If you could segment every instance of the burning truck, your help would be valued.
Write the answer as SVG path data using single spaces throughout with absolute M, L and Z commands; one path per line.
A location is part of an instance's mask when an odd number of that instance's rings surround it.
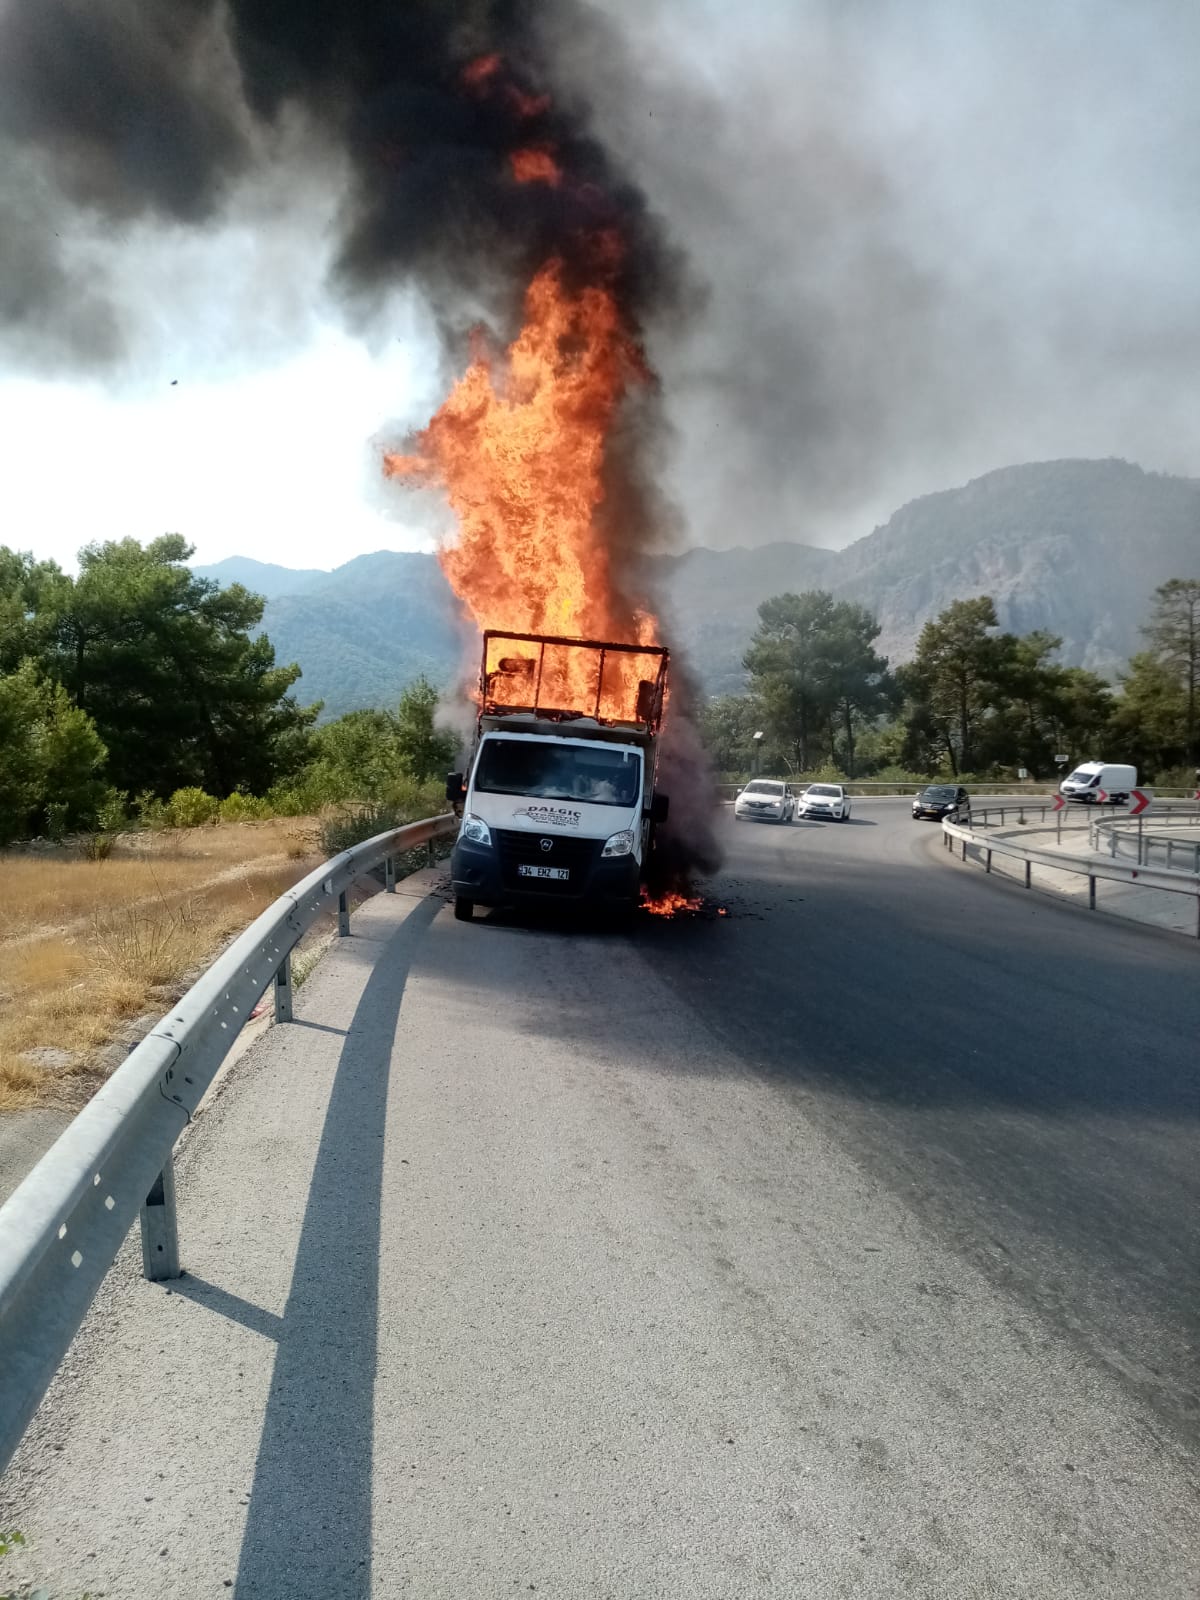
M 669 653 L 666 648 L 489 630 L 484 635 L 475 744 L 468 773 L 449 774 L 446 797 L 461 810 L 462 822 L 450 865 L 456 918 L 470 921 L 476 905 L 559 904 L 633 911 L 642 897 L 655 847 L 656 830 L 668 815 L 668 797 L 657 789 L 658 749 L 666 696 Z

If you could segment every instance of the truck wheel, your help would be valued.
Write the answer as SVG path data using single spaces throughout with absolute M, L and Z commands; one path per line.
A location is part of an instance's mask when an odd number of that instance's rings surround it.
M 473 919 L 474 902 L 462 896 L 456 896 L 454 903 L 454 916 L 457 921 L 469 921 Z

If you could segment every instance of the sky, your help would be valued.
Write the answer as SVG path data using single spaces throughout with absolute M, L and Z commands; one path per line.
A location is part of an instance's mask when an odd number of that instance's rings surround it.
M 1118 455 L 1154 470 L 1200 475 L 1200 7 L 1191 0 L 1142 0 L 1133 8 L 1079 0 L 763 0 L 735 9 L 711 0 L 604 0 L 620 48 L 599 48 L 585 26 L 553 40 L 562 92 L 577 95 L 686 258 L 687 304 L 647 330 L 672 433 L 662 469 L 685 541 L 722 546 L 790 539 L 837 547 L 869 532 L 906 501 L 1016 461 Z M 440 513 L 378 472 L 380 451 L 428 418 L 453 373 L 431 309 L 402 281 L 364 308 L 330 285 L 344 177 L 333 154 L 307 150 L 302 128 L 276 140 L 271 156 L 199 223 L 135 215 L 119 223 L 56 190 L 37 140 L 22 142 L 0 192 L 0 541 L 68 564 L 85 541 L 180 531 L 205 563 L 236 554 L 297 567 L 331 567 L 367 550 L 426 548 Z M 4 291 L 24 235 L 3 219 L 48 218 L 72 287 L 52 322 Z M 123 334 L 105 343 L 114 305 Z M 3 15 L 36 0 L 0 0 Z

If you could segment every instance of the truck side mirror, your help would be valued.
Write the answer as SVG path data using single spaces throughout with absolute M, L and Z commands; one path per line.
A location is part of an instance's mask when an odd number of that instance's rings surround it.
M 669 810 L 669 798 L 666 794 L 657 793 L 652 797 L 650 809 L 650 819 L 653 824 L 658 825 L 666 822 Z
M 452 804 L 460 803 L 463 797 L 464 783 L 464 775 L 460 772 L 454 772 L 447 775 L 446 779 L 445 790 L 446 799 Z

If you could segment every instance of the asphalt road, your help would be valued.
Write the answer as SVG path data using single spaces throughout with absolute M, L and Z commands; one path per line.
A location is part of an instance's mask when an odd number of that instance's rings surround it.
M 186 1145 L 178 1175 L 186 1277 L 172 1294 L 138 1281 L 133 1250 L 119 1262 L 2 1488 L 0 1525 L 19 1525 L 31 1541 L 0 1573 L 62 1596 L 413 1596 L 712 1597 L 1194 1597 L 1200 1585 L 1196 1376 L 1200 956 L 1184 939 L 1093 917 L 959 866 L 898 803 L 858 801 L 851 824 L 730 825 L 730 865 L 712 891 L 729 916 L 640 925 L 630 936 L 493 918 L 462 926 L 438 898 L 378 897 L 298 996 L 298 1026 L 271 1030 L 238 1066 Z
M 723 894 L 740 922 L 719 995 L 710 990 L 708 967 L 673 939 L 663 967 L 674 992 L 748 1062 L 755 1062 L 805 1110 L 954 1247 L 1136 1390 L 1190 1447 L 1200 1446 L 1200 1137 L 1200 947 L 1185 938 L 1112 922 L 1009 883 L 981 883 L 979 867 L 947 860 L 934 824 L 913 824 L 905 801 L 857 801 L 851 823 L 738 824 Z

